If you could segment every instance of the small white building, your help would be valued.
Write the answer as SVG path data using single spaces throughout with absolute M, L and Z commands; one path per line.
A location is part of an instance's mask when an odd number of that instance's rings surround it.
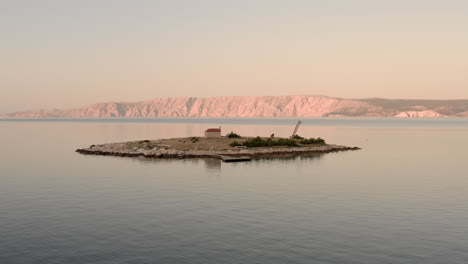
M 210 138 L 221 137 L 221 127 L 219 128 L 210 128 L 205 131 L 205 136 L 206 138 Z

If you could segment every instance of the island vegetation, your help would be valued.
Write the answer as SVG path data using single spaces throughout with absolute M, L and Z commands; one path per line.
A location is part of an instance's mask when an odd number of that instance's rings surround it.
M 237 141 L 234 141 L 229 144 L 232 147 L 236 147 L 243 146 L 252 148 L 255 147 L 273 147 L 277 146 L 290 147 L 299 147 L 302 145 L 321 144 L 325 144 L 325 140 L 321 138 L 312 138 L 306 139 L 300 136 L 296 135 L 288 139 L 284 138 L 273 139 L 273 137 L 267 138 L 266 139 L 259 137 L 251 138 L 241 143 Z
M 241 136 L 231 131 L 231 132 L 226 135 L 227 138 L 241 138 Z

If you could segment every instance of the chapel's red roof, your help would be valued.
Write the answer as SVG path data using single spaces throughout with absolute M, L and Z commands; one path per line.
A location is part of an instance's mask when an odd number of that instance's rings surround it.
M 221 129 L 215 128 L 210 128 L 205 131 L 206 132 L 221 132 Z

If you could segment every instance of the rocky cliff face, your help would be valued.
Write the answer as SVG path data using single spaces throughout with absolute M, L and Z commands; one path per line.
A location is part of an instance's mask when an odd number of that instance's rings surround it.
M 395 117 L 448 117 L 445 115 L 443 115 L 439 113 L 432 110 L 427 110 L 425 111 L 406 111 L 398 113 Z
M 321 96 L 254 96 L 250 97 L 222 97 L 200 98 L 189 97 L 159 98 L 141 102 L 129 103 L 101 103 L 79 108 L 63 110 L 56 109 L 50 110 L 42 110 L 8 114 L 1 116 L 5 118 L 33 118 L 56 117 L 92 118 L 99 117 L 326 117 L 349 116 L 404 117 L 433 117 L 456 116 L 467 116 L 468 110 L 468 100 L 398 100 L 376 99 L 344 99 Z

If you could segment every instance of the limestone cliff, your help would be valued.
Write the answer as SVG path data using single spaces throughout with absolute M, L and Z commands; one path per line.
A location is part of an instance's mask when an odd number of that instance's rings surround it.
M 140 102 L 117 102 L 101 103 L 79 108 L 62 110 L 56 109 L 31 111 L 6 114 L 1 117 L 6 118 L 36 118 L 59 117 L 86 118 L 113 117 L 337 117 L 341 116 L 388 117 L 434 117 L 457 116 L 467 116 L 468 110 L 468 100 L 395 100 L 374 98 L 370 99 L 345 99 L 321 96 L 229 96 L 225 97 L 197 98 L 193 97 L 158 98 Z

